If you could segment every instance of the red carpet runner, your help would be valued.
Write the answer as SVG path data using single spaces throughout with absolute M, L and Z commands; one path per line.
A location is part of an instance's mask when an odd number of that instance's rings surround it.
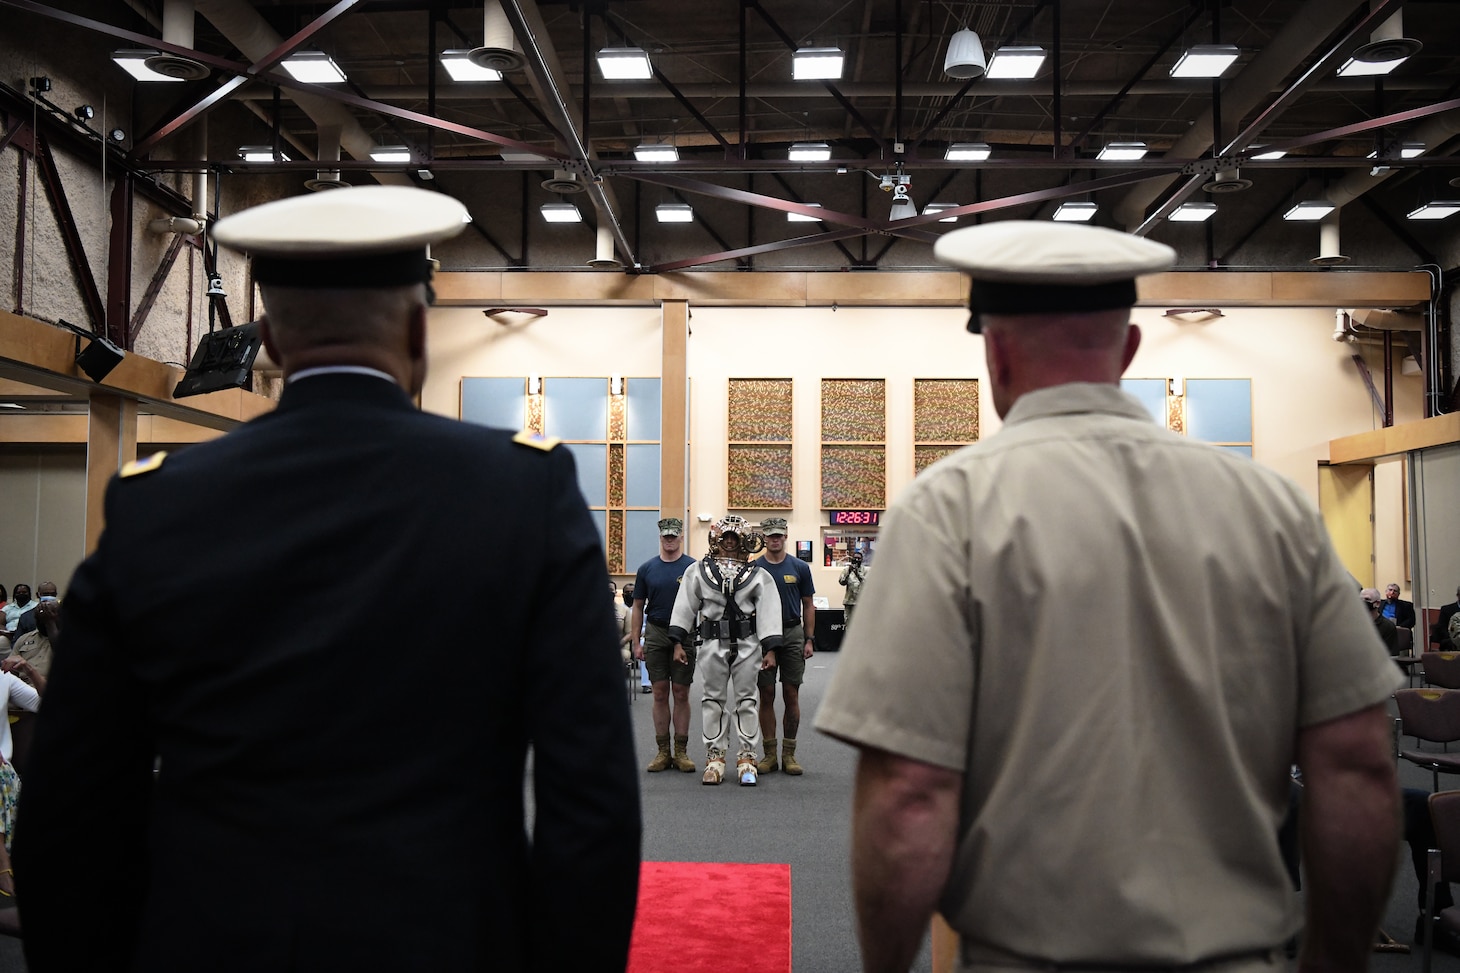
M 628 973 L 762 973 L 788 973 L 791 969 L 791 905 L 790 866 L 785 864 L 684 863 L 646 862 L 642 863 L 636 919 L 629 956 Z

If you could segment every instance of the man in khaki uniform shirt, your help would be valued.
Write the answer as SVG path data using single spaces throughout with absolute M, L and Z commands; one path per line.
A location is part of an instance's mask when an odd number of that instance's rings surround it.
M 1393 872 L 1398 832 L 1398 797 L 1383 701 L 1403 679 L 1388 660 L 1312 505 L 1294 485 L 1250 461 L 1160 429 L 1117 384 L 1139 343 L 1139 329 L 1128 325 L 1136 275 L 1166 269 L 1175 255 L 1165 246 L 1105 229 L 1003 221 L 948 234 L 936 254 L 973 275 L 970 330 L 983 333 L 994 404 L 1006 424 L 996 436 L 947 458 L 919 477 L 890 510 L 878 549 L 880 571 L 868 582 L 816 726 L 861 748 L 852 823 L 854 889 L 865 970 L 907 970 L 936 908 L 961 936 L 960 969 L 1217 970 L 1239 973 L 1277 968 L 1301 918 L 1276 843 L 1295 762 L 1306 775 L 1302 825 L 1307 915 L 1303 967 L 1363 970 Z M 1277 581 L 1254 590 L 1258 575 Z

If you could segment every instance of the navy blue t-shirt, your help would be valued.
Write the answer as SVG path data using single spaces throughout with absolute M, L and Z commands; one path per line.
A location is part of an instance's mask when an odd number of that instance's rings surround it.
M 780 564 L 772 564 L 762 556 L 754 562 L 770 573 L 776 582 L 783 606 L 782 625 L 788 627 L 801 621 L 803 598 L 813 597 L 815 591 L 810 566 L 802 560 L 788 555 Z
M 682 577 L 698 561 L 685 553 L 674 562 L 666 562 L 656 555 L 638 568 L 634 584 L 634 599 L 644 598 L 645 603 L 645 617 L 656 625 L 668 627 Z

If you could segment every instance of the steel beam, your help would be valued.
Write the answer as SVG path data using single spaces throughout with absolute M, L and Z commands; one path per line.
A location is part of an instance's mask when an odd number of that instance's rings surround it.
M 135 346 L 135 340 L 145 324 L 167 278 L 185 241 L 184 234 L 174 234 L 150 280 L 130 320 L 125 343 L 123 347 L 129 350 Z
M 865 231 L 853 227 L 824 233 L 742 248 L 725 252 L 648 266 L 644 270 L 649 273 L 665 273 L 703 264 L 725 260 L 746 258 L 759 254 L 823 243 L 836 242 L 862 235 Z
M 44 137 L 37 133 L 35 141 L 37 150 L 35 156 L 43 182 L 55 213 L 70 264 L 93 331 L 98 334 L 103 334 L 106 326 L 106 310 L 84 249 L 84 245 L 72 214 L 54 158 Z
M 107 338 L 119 347 L 130 350 L 128 319 L 131 301 L 131 257 L 133 250 L 133 210 L 134 198 L 131 175 L 124 172 L 116 179 L 111 198 L 110 213 L 111 223 L 108 250 L 108 282 L 105 318 L 105 333 Z

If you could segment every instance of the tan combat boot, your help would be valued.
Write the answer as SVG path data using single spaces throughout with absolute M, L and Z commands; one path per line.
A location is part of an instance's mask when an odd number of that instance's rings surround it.
M 777 771 L 780 767 L 777 755 L 777 742 L 775 738 L 765 738 L 764 743 L 765 757 L 757 763 L 757 769 L 760 774 L 765 774 Z
M 673 767 L 681 772 L 691 773 L 696 770 L 696 765 L 687 755 L 688 741 L 688 735 L 675 735 L 672 762 Z
M 658 752 L 646 769 L 650 772 L 659 772 L 667 769 L 671 766 L 670 739 L 670 734 L 655 735 L 658 746 Z
M 802 775 L 804 770 L 795 757 L 797 743 L 795 739 L 788 738 L 782 741 L 782 771 L 788 775 Z
M 702 778 L 702 783 L 708 785 L 718 785 L 724 778 L 726 767 L 724 752 L 718 749 L 710 748 L 707 755 L 707 766 Z

